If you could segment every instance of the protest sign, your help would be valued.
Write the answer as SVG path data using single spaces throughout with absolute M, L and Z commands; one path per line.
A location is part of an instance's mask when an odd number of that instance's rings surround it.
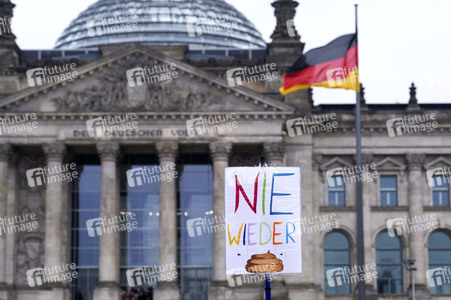
M 301 231 L 300 220 L 301 216 L 300 179 L 300 169 L 296 167 L 231 167 L 225 169 L 225 208 L 227 224 L 225 233 L 226 243 L 226 266 L 227 274 L 270 273 L 278 272 L 283 273 L 302 273 L 301 244 Z

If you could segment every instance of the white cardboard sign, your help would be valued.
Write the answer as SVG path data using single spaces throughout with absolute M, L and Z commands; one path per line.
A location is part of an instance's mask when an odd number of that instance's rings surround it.
M 226 224 L 225 228 L 226 266 L 227 275 L 256 273 L 251 270 L 251 266 L 261 265 L 265 266 L 265 261 L 257 259 L 266 259 L 267 254 L 273 264 L 269 266 L 273 272 L 288 273 L 302 273 L 301 237 L 301 231 L 300 220 L 301 216 L 300 171 L 299 167 L 230 167 L 225 169 L 225 204 Z

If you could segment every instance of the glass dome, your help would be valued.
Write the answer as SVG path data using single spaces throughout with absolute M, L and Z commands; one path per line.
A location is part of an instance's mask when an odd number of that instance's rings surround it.
M 149 45 L 189 45 L 190 49 L 215 48 L 262 48 L 267 47 L 261 35 L 251 22 L 240 12 L 231 5 L 222 0 L 99 0 L 84 11 L 66 28 L 54 47 L 62 49 L 73 49 L 88 48 L 111 44 L 138 43 Z

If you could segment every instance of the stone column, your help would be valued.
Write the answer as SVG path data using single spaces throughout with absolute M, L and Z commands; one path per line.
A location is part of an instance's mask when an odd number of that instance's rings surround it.
M 265 143 L 264 146 L 264 151 L 266 159 L 268 165 L 283 166 L 284 158 L 284 151 L 285 153 L 284 145 L 281 141 L 280 143 Z
M 426 181 L 423 176 L 423 165 L 425 158 L 425 154 L 418 154 L 408 153 L 406 156 L 409 170 L 408 175 L 408 192 L 409 214 L 411 218 L 415 216 L 419 217 L 423 215 L 422 189 Z M 409 253 L 404 259 L 409 258 L 417 260 L 416 261 L 417 272 L 413 272 L 415 277 L 415 286 L 417 299 L 429 299 L 430 297 L 429 291 L 426 280 L 427 263 L 427 252 L 424 243 L 424 234 L 427 232 L 417 232 L 410 235 L 405 239 L 409 241 L 410 256 Z M 409 294 L 411 294 L 411 282 L 409 272 L 404 271 L 409 287 Z
M 119 276 L 120 268 L 120 245 L 119 241 L 120 237 L 120 232 L 112 232 L 100 236 L 99 280 L 94 292 L 94 299 L 99 300 L 108 300 L 112 299 L 117 300 L 120 298 Z M 100 218 L 113 218 L 119 215 L 119 197 L 118 188 L 117 157 L 119 153 L 119 145 L 116 143 L 98 143 L 97 148 L 101 161 L 101 188 L 100 211 Z
M 65 182 L 61 181 L 57 181 L 55 182 L 47 182 L 45 195 L 46 207 L 45 234 L 45 266 L 49 267 L 60 266 L 63 264 L 67 263 L 63 257 L 63 232 L 68 224 L 63 224 L 63 215 L 67 213 L 67 211 L 63 211 L 63 205 L 64 197 L 63 190 Z M 58 143 L 44 144 L 42 147 L 47 159 L 47 166 L 48 170 L 62 170 L 63 164 L 63 160 L 66 150 L 66 146 L 62 143 Z M 67 300 L 69 291 L 68 287 L 66 283 L 51 283 L 52 291 L 53 297 Z
M 213 179 L 213 209 L 215 216 L 225 219 L 225 210 L 224 199 L 225 193 L 224 189 L 225 185 L 225 175 L 224 177 L 225 168 L 228 167 L 230 151 L 231 153 L 232 144 L 221 141 L 210 143 L 210 150 L 213 163 L 213 170 L 214 174 Z M 212 276 L 213 282 L 209 292 L 209 299 L 228 299 L 226 295 L 229 287 L 227 283 L 225 263 L 225 241 L 224 232 L 219 231 L 214 233 L 213 252 L 213 272 Z
M 62 230 L 61 225 L 63 191 L 63 182 L 57 182 L 47 183 L 46 188 L 46 211 L 45 234 L 45 265 L 50 267 L 53 266 L 60 265 L 62 261 L 61 240 L 62 235 L 61 234 Z M 47 158 L 47 167 L 49 170 L 62 169 L 63 159 L 65 149 L 65 145 L 60 143 L 56 143 L 52 144 L 46 144 L 42 146 Z
M 12 149 L 11 144 L 0 144 L 0 216 L 3 217 L 7 215 L 7 182 L 8 166 L 8 162 Z M 6 281 L 6 241 L 6 234 L 4 233 L 0 235 L 0 299 L 10 299 L 9 291 Z M 4 230 L 1 226 L 0 230 Z
M 363 220 L 372 220 L 371 213 L 371 204 L 375 203 L 375 199 L 377 199 L 377 181 L 380 178 L 373 178 L 372 175 L 373 171 L 378 171 L 376 166 L 376 170 L 368 169 L 371 171 L 366 173 L 366 178 L 372 178 L 371 182 L 367 180 L 362 181 L 362 191 L 363 197 L 362 196 L 363 205 Z M 372 236 L 372 227 L 370 222 L 364 222 L 364 246 L 365 264 L 369 265 L 376 262 L 375 258 L 372 251 L 372 247 L 373 243 L 370 237 Z M 377 292 L 374 285 L 376 281 L 367 279 L 365 285 L 365 295 L 367 299 L 376 299 L 377 295 Z M 370 166 L 373 162 L 373 155 L 370 153 L 362 153 L 362 166 Z
M 176 184 L 176 180 L 164 180 L 160 181 L 159 222 L 159 264 L 165 272 L 160 273 L 160 277 L 168 280 L 160 280 L 155 291 L 155 298 L 163 300 L 175 300 L 180 299 L 180 292 L 176 279 L 172 278 L 170 265 L 177 264 L 177 218 L 176 213 L 177 207 Z M 178 151 L 178 144 L 175 142 L 160 142 L 155 145 L 158 152 L 163 177 L 169 178 L 170 176 L 165 173 L 172 173 L 171 164 L 175 163 Z
M 321 232 L 313 229 L 313 227 L 301 226 L 302 256 L 302 274 L 292 274 L 283 276 L 288 294 L 286 297 L 281 296 L 277 299 L 287 299 L 292 300 L 297 299 L 314 300 L 318 299 L 317 291 L 322 284 L 323 276 L 317 267 L 319 258 L 317 250 L 320 246 L 320 240 Z M 312 162 L 317 163 L 321 160 L 316 154 L 313 158 L 313 148 L 311 142 L 311 135 L 301 142 L 303 144 L 292 141 L 287 141 L 286 148 L 286 165 L 292 167 L 300 167 L 301 177 L 301 217 L 307 217 L 311 219 L 320 214 L 318 205 L 314 201 L 314 187 L 317 183 L 314 182 L 314 176 L 318 174 L 317 167 L 314 173 Z M 322 261 L 318 263 L 322 266 Z M 305 276 L 307 273 L 312 275 Z
M 9 157 L 8 166 L 7 187 L 7 191 L 6 214 L 8 216 L 14 216 L 16 213 L 16 208 L 18 204 L 18 197 L 17 192 L 18 185 L 17 181 L 18 177 L 18 169 L 17 171 L 18 161 L 20 158 L 17 154 L 13 152 Z M 15 282 L 15 276 L 17 267 L 15 258 L 17 250 L 19 247 L 16 242 L 17 233 L 11 233 L 6 236 L 6 280 L 7 284 L 11 287 Z
M 320 207 L 324 205 L 323 203 L 327 200 L 320 188 L 322 180 L 322 174 L 321 166 L 324 162 L 323 155 L 320 153 L 312 153 L 312 171 L 311 187 L 310 187 L 312 211 L 310 216 L 320 215 Z M 313 234 L 314 239 L 310 251 L 315 251 L 312 249 L 322 249 L 323 239 L 321 239 L 323 232 L 318 232 Z M 324 282 L 324 272 L 318 271 L 320 272 L 313 272 L 312 284 L 317 286 L 319 290 Z M 317 255 L 312 257 L 311 264 L 313 270 L 323 270 L 323 260 Z M 301 169 L 301 180 L 305 185 L 304 178 L 304 170 Z M 305 244 L 304 231 L 302 231 L 303 236 L 302 237 L 303 247 Z M 307 216 L 305 210 L 301 213 L 303 217 Z M 287 155 L 291 157 L 291 151 L 287 150 Z M 305 201 L 304 194 L 302 195 L 301 201 Z M 336 221 L 338 218 L 336 215 Z M 312 148 L 311 152 L 313 152 Z

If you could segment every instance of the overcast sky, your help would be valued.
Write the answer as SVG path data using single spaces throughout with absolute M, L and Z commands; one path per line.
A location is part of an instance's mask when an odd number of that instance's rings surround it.
M 406 103 L 409 98 L 409 87 L 412 81 L 416 83 L 419 102 L 435 103 L 444 102 L 451 103 L 451 19 L 449 15 L 451 11 L 451 0 L 359 0 L 301 0 L 297 10 L 295 25 L 307 50 L 321 46 L 341 35 L 354 32 L 354 3 L 359 3 L 359 36 L 360 78 L 365 87 L 365 97 L 368 103 Z M 17 37 L 17 43 L 21 49 L 51 49 L 62 32 L 75 17 L 97 0 L 12 0 L 16 5 L 12 28 Z M 265 41 L 269 42 L 276 23 L 271 0 L 226 0 L 247 16 L 262 34 Z M 318 88 L 314 88 L 315 104 L 337 102 L 350 103 L 355 101 L 355 95 L 352 91 Z

